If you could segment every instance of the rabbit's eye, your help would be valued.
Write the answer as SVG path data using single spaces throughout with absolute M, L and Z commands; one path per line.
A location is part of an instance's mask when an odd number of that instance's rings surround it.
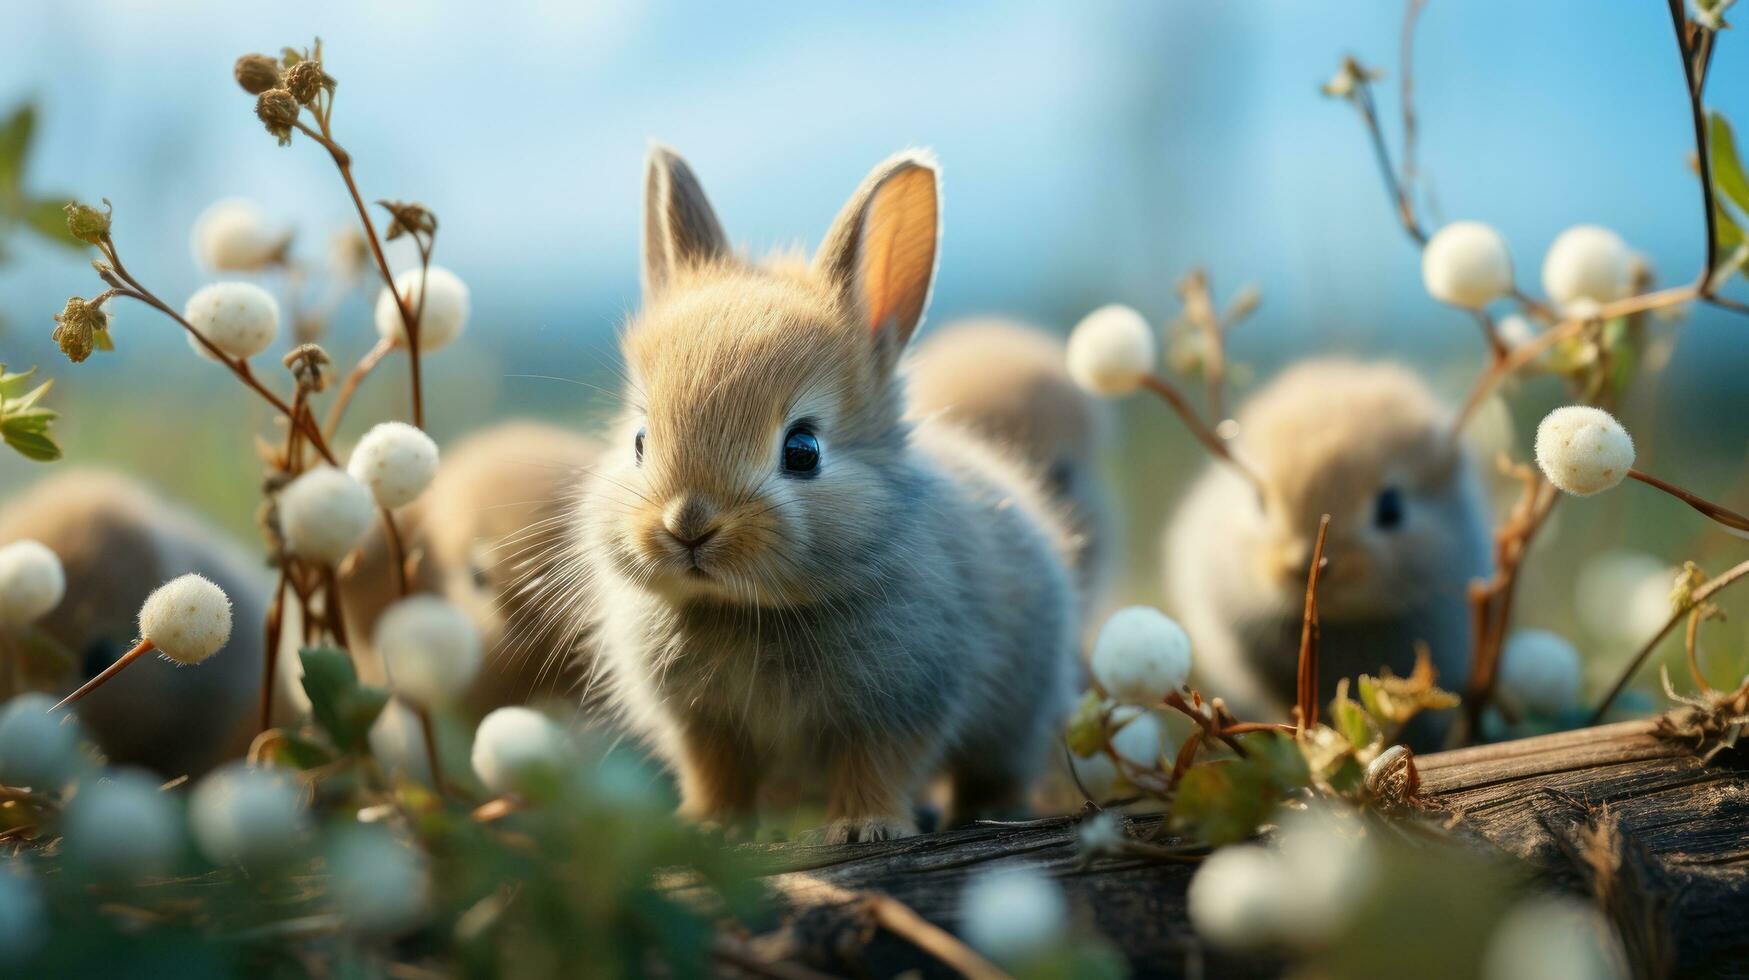
M 1374 524 L 1381 529 L 1390 530 L 1400 526 L 1405 516 L 1405 504 L 1401 490 L 1396 487 L 1385 487 L 1378 495 L 1375 501 L 1374 516 Z
M 818 472 L 821 454 L 819 442 L 811 427 L 804 425 L 796 425 L 789 430 L 785 437 L 783 448 L 782 461 L 784 472 L 800 476 L 811 476 Z
M 640 428 L 635 437 L 634 442 L 634 453 L 636 462 L 641 464 L 644 458 L 645 451 L 646 429 Z

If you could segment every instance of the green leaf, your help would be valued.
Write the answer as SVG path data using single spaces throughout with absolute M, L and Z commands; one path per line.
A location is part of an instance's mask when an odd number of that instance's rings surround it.
M 55 441 L 45 433 L 38 431 L 27 431 L 18 429 L 9 423 L 0 423 L 0 437 L 8 445 L 27 458 L 39 462 L 52 462 L 61 458 L 63 452 Z
M 1280 799 L 1310 783 L 1311 775 L 1305 759 L 1291 737 L 1273 731 L 1240 735 L 1239 742 L 1247 750 L 1244 758 L 1212 761 L 1191 767 L 1181 779 L 1169 813 L 1173 828 L 1207 844 L 1218 845 L 1249 839 L 1269 819 Z
M 304 649 L 300 654 L 304 669 L 304 686 L 312 704 L 312 712 L 318 724 L 341 749 L 350 751 L 362 748 L 366 744 L 369 728 L 388 700 L 387 691 L 360 685 L 351 657 L 343 651 L 324 648 Z
M 1367 749 L 1381 738 L 1381 731 L 1376 721 L 1361 705 L 1348 697 L 1348 680 L 1344 678 L 1339 681 L 1336 696 L 1330 704 L 1330 717 L 1332 726 L 1356 749 Z
M 1735 144 L 1733 131 L 1728 121 L 1721 113 L 1714 112 L 1710 114 L 1708 138 L 1709 160 L 1715 190 L 1723 194 L 1741 209 L 1749 212 L 1749 176 L 1745 172 Z
M 1715 239 L 1719 253 L 1727 253 L 1745 242 L 1744 231 L 1722 202 L 1715 201 Z
M 279 764 L 296 769 L 304 770 L 317 768 L 335 760 L 331 750 L 315 741 L 300 737 L 294 733 L 284 732 L 274 748 L 274 757 Z
M 45 199 L 31 200 L 24 208 L 23 217 L 28 226 L 44 239 L 72 250 L 82 251 L 87 247 L 85 243 L 73 238 L 68 232 L 65 200 Z
M 34 404 L 51 389 L 54 383 L 52 378 L 43 382 L 25 395 L 15 397 L 5 405 L 6 416 L 21 414 L 31 409 Z
M 35 109 L 31 104 L 24 104 L 0 122 L 0 199 L 9 198 L 20 183 L 24 160 L 32 138 L 35 122 Z
M 52 410 L 39 408 L 16 414 L 8 413 L 0 423 L 10 430 L 37 433 L 46 433 L 49 425 L 59 415 Z

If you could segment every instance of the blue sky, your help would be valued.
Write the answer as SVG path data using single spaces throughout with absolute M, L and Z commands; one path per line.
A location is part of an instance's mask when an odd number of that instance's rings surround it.
M 31 169 L 35 188 L 115 201 L 124 257 L 167 297 L 183 297 L 203 282 L 187 251 L 187 227 L 210 200 L 243 194 L 299 228 L 315 251 L 349 208 L 327 158 L 306 142 L 281 150 L 259 127 L 228 74 L 235 55 L 323 36 L 340 88 L 336 124 L 368 196 L 421 199 L 443 219 L 437 257 L 471 282 L 477 314 L 468 340 L 476 349 L 605 348 L 622 313 L 635 303 L 640 160 L 649 139 L 663 139 L 691 157 L 734 238 L 756 250 L 815 240 L 864 170 L 897 147 L 931 145 L 945 165 L 945 238 L 934 320 L 997 309 L 1063 327 L 1095 304 L 1122 299 L 1157 317 L 1173 310 L 1171 282 L 1191 264 L 1208 264 L 1223 292 L 1253 280 L 1265 289 L 1263 314 L 1234 341 L 1241 354 L 1331 349 L 1474 356 L 1474 326 L 1424 297 L 1415 253 L 1394 225 L 1354 113 L 1315 91 L 1345 51 L 1390 69 L 1382 102 L 1394 130 L 1399 4 L 1392 2 L 963 3 L 799 4 L 316 2 L 270 4 L 10 1 L 5 19 L 13 42 L 0 66 L 0 107 L 34 98 L 45 113 Z M 1557 0 L 1435 0 L 1426 11 L 1416 50 L 1423 161 L 1443 216 L 1489 220 L 1509 237 L 1523 280 L 1533 284 L 1545 245 L 1566 225 L 1596 221 L 1616 228 L 1672 281 L 1693 274 L 1702 241 L 1679 70 L 1662 6 Z M 95 291 L 88 269 L 61 253 L 23 248 L 22 260 L 0 269 L 1 352 L 13 361 L 49 360 L 46 318 L 70 293 Z M 1692 322 L 1677 367 L 1720 382 L 1717 352 L 1740 350 L 1746 325 L 1703 310 Z M 1726 33 L 1711 89 L 1723 108 L 1749 120 L 1749 49 Z M 180 338 L 144 324 L 130 342 L 180 348 Z

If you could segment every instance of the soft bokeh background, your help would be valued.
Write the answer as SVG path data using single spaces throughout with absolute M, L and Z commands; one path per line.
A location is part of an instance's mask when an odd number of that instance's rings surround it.
M 635 302 L 641 155 L 652 137 L 674 144 L 693 160 L 734 239 L 756 249 L 814 241 L 868 166 L 906 144 L 932 145 L 945 163 L 946 237 L 931 323 L 996 310 L 1064 330 L 1093 305 L 1123 300 L 1162 320 L 1177 309 L 1171 284 L 1192 265 L 1207 265 L 1223 297 L 1247 281 L 1264 288 L 1265 305 L 1233 338 L 1234 354 L 1264 377 L 1286 359 L 1329 350 L 1413 360 L 1455 396 L 1481 363 L 1474 324 L 1423 294 L 1416 251 L 1394 223 L 1355 113 L 1316 92 L 1346 51 L 1390 70 L 1381 101 L 1394 135 L 1400 5 L 1394 2 L 825 4 L 718 5 L 632 2 L 277 4 L 12 1 L 6 5 L 0 110 L 32 99 L 43 113 L 27 179 L 30 189 L 116 203 L 118 241 L 132 271 L 174 303 L 204 282 L 187 246 L 190 223 L 215 198 L 245 195 L 299 231 L 299 254 L 317 265 L 351 207 L 327 157 L 305 140 L 283 149 L 261 130 L 229 72 L 236 54 L 322 39 L 339 88 L 336 133 L 354 155 L 365 196 L 419 199 L 442 218 L 436 257 L 470 282 L 476 311 L 465 341 L 431 359 L 431 428 L 447 437 L 503 416 L 531 413 L 588 424 L 611 406 L 577 382 L 610 383 L 615 325 Z M 1661 4 L 1436 0 L 1425 13 L 1415 52 L 1422 160 L 1441 219 L 1476 218 L 1496 224 L 1513 244 L 1522 280 L 1534 289 L 1543 250 L 1563 227 L 1590 221 L 1615 227 L 1671 282 L 1694 274 L 1703 238 L 1680 69 Z M 126 467 L 246 533 L 258 478 L 248 424 L 267 417 L 227 375 L 191 355 L 174 325 L 138 306 L 119 309 L 116 353 L 69 366 L 47 340 L 65 297 L 101 288 L 74 254 L 20 238 L 0 271 L 0 361 L 41 365 L 60 382 L 52 399 L 71 461 Z M 1647 467 L 1742 508 L 1749 419 L 1749 321 L 1705 308 L 1660 330 L 1681 338 L 1663 375 L 1645 380 L 1625 409 Z M 1587 557 L 1615 545 L 1719 568 L 1742 557 L 1742 544 L 1706 530 L 1672 502 L 1631 487 L 1562 509 L 1532 572 L 1523 621 L 1563 627 L 1594 652 L 1594 675 L 1621 657 L 1620 641 L 1574 625 L 1574 580 Z M 1203 462 L 1157 404 L 1126 404 L 1126 450 L 1112 462 L 1132 519 L 1130 597 L 1155 597 L 1156 533 L 1182 482 Z M 1725 33 L 1710 92 L 1718 108 L 1749 121 L 1749 50 Z M 364 295 L 345 303 L 329 348 L 346 364 L 373 340 Z M 405 411 L 404 374 L 396 363 L 367 386 L 354 421 Z M 1522 434 L 1559 395 L 1547 381 L 1511 393 Z M 0 490 L 39 476 L 39 467 L 0 453 Z

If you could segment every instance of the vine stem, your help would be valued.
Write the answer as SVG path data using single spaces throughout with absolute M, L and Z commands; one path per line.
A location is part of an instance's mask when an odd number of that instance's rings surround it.
M 1683 621 L 1690 611 L 1735 582 L 1749 576 L 1749 561 L 1744 561 L 1694 589 L 1687 605 L 1673 613 L 1665 623 L 1640 649 L 1630 661 L 1589 719 L 1588 725 L 1594 726 L 1600 723 L 1612 705 L 1634 676 L 1650 657 L 1662 640 L 1679 624 Z
M 1737 532 L 1749 532 L 1749 518 L 1652 475 L 1630 467 L 1627 476 L 1660 490 L 1680 500 L 1696 511 L 1713 521 Z
M 1164 378 L 1154 374 L 1143 376 L 1142 386 L 1162 398 L 1178 416 L 1190 433 L 1214 455 L 1235 468 L 1260 494 L 1264 488 L 1261 479 L 1233 453 L 1227 442 L 1201 419 L 1181 392 Z
M 398 344 L 394 338 L 382 338 L 351 369 L 338 390 L 334 402 L 330 405 L 324 428 L 328 438 L 334 438 L 348 407 L 360 384 Z
M 1319 706 L 1319 620 L 1317 602 L 1317 587 L 1324 562 L 1323 554 L 1331 518 L 1329 514 L 1323 514 L 1320 519 L 1306 585 L 1298 660 L 1297 683 L 1297 729 L 1300 734 L 1318 724 Z
M 141 639 L 138 644 L 76 690 L 47 710 L 51 713 L 80 700 L 107 682 L 132 663 L 156 649 L 155 645 L 151 639 Z

